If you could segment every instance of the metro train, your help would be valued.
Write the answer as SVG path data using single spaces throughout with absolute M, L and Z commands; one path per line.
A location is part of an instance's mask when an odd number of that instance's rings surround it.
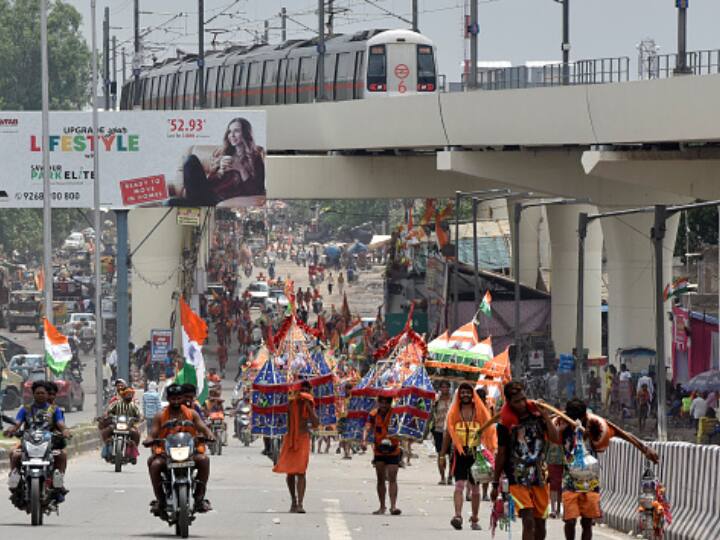
M 436 51 L 432 41 L 422 34 L 406 30 L 366 30 L 350 35 L 334 35 L 326 39 L 324 70 L 325 100 L 337 101 L 417 94 L 432 94 L 437 92 Z M 267 106 L 282 104 L 310 103 L 316 101 L 318 92 L 318 38 L 310 40 L 293 40 L 277 45 L 236 46 L 208 53 L 205 58 L 205 96 L 207 108 Z M 147 110 L 199 109 L 200 102 L 197 55 L 187 55 L 179 59 L 171 59 L 142 70 L 138 82 L 140 86 L 137 107 Z M 122 87 L 120 109 L 134 110 L 135 81 L 131 80 Z

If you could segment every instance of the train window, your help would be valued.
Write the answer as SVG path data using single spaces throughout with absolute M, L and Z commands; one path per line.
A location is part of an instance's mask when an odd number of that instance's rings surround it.
M 275 60 L 269 60 L 265 62 L 263 80 L 262 100 L 262 104 L 276 104 L 276 94 L 278 71 L 278 62 Z
M 384 45 L 379 45 L 370 47 L 368 59 L 367 76 L 367 87 L 370 92 L 383 92 L 387 89 L 386 56 L 386 49 Z
M 420 45 L 417 48 L 417 64 L 418 68 L 417 79 L 417 88 L 418 92 L 435 92 L 437 83 L 436 76 L 435 61 L 432 46 Z
M 176 73 L 171 73 L 173 74 L 168 75 L 166 84 L 165 95 L 165 110 L 172 110 L 175 104 L 174 99 L 174 94 L 176 78 Z
M 279 66 L 276 89 L 277 93 L 276 103 L 281 104 L 285 103 L 285 86 L 287 74 L 287 70 L 288 60 L 284 58 L 279 61 Z
M 337 59 L 337 54 L 330 54 L 325 57 L 324 73 L 325 77 L 325 95 L 328 100 L 335 100 L 335 82 Z
M 187 72 L 186 73 L 185 96 L 183 109 L 193 109 L 193 105 L 195 96 L 196 84 L 196 70 L 192 70 Z
M 155 91 L 156 99 L 156 107 L 159 111 L 164 109 L 164 98 L 165 88 L 167 76 L 161 75 Z
M 230 99 L 233 76 L 233 66 L 229 65 L 222 68 L 218 83 L 218 93 L 217 106 L 221 108 L 230 105 Z
M 286 74 L 285 91 L 285 103 L 297 103 L 297 98 L 299 74 L 299 58 L 292 58 L 288 60 L 288 65 Z
M 127 110 L 128 108 L 127 104 L 128 88 L 129 88 L 127 84 L 124 84 L 121 89 L 120 106 L 120 110 Z
M 317 84 L 316 75 L 316 57 L 306 57 L 300 59 L 299 79 L 298 88 L 298 102 L 313 102 L 316 92 Z
M 174 109 L 179 110 L 184 108 L 185 93 L 186 83 L 186 72 L 179 72 L 177 75 L 177 79 L 175 91 L 175 104 Z
M 216 98 L 217 80 L 218 68 L 210 68 L 206 71 L 205 88 L 206 104 L 208 108 L 216 108 Z
M 365 63 L 365 55 L 364 51 L 359 51 L 356 56 L 355 73 L 354 94 L 353 99 L 360 99 L 363 97 L 363 93 L 365 84 L 365 73 L 364 69 Z
M 260 96 L 262 89 L 262 63 L 258 62 L 251 62 L 248 67 L 247 96 L 246 105 L 255 105 L 260 104 Z
M 146 77 L 142 82 L 143 93 L 142 95 L 143 99 L 142 108 L 147 110 L 152 108 L 151 105 L 151 99 L 150 101 L 151 96 L 152 80 L 150 77 Z
M 240 106 L 244 105 L 246 83 L 245 85 L 245 74 L 246 72 L 244 63 L 238 63 L 235 67 L 235 74 L 234 72 L 235 82 L 233 86 L 233 91 L 231 105 L 234 106 Z
M 350 53 L 342 53 L 338 55 L 337 64 L 335 98 L 337 100 L 345 100 L 352 99 L 353 92 L 354 68 L 354 54 Z

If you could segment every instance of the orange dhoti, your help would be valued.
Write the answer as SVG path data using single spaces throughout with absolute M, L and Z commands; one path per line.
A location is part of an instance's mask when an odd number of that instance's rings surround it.
M 308 416 L 303 402 L 307 401 L 309 405 L 313 407 L 313 398 L 310 394 L 300 393 L 296 398 L 291 400 L 289 404 L 289 413 L 288 432 L 283 442 L 277 464 L 273 467 L 273 472 L 285 474 L 305 474 L 308 466 L 311 446 L 311 435 L 307 428 Z

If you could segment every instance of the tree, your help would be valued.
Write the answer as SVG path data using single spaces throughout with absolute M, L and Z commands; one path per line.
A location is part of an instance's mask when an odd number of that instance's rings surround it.
M 42 254 L 43 238 L 42 209 L 1 209 L 0 214 L 0 245 L 5 254 L 17 249 L 20 253 L 28 253 L 30 257 L 39 260 Z M 86 211 L 80 211 L 76 209 L 53 209 L 52 226 L 52 244 L 55 249 L 59 249 L 70 232 L 88 227 L 88 220 L 81 215 Z
M 718 241 L 718 208 L 714 206 L 710 207 L 693 209 L 682 213 L 680 220 L 675 248 L 675 256 L 680 256 L 684 261 L 686 250 L 686 237 L 689 239 L 687 247 L 690 253 L 697 252 L 707 245 L 717 245 Z M 689 229 L 689 235 L 686 234 L 686 229 Z
M 41 110 L 42 91 L 41 86 L 40 16 L 38 0 L 0 0 L 0 56 L 3 68 L 0 72 L 0 108 L 7 110 Z M 88 83 L 91 61 L 91 53 L 80 31 L 82 17 L 75 8 L 64 2 L 58 0 L 50 3 L 48 18 L 49 83 L 50 108 L 56 110 L 79 110 L 87 103 L 90 92 Z

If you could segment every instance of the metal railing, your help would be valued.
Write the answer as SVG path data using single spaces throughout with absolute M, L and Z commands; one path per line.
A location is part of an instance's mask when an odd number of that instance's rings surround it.
M 499 90 L 573 85 L 602 84 L 617 82 L 624 82 L 629 80 L 630 61 L 628 57 L 618 57 L 616 58 L 605 58 L 575 61 L 569 64 L 556 63 L 539 66 L 520 66 L 482 71 L 478 73 L 478 88 L 484 90 Z
M 676 73 L 678 66 L 678 54 L 667 54 L 665 55 L 658 55 L 645 58 L 639 71 L 641 79 L 660 79 L 673 77 Z M 686 74 L 699 75 L 717 74 L 720 73 L 720 50 L 700 50 L 686 53 L 686 66 L 687 70 Z

